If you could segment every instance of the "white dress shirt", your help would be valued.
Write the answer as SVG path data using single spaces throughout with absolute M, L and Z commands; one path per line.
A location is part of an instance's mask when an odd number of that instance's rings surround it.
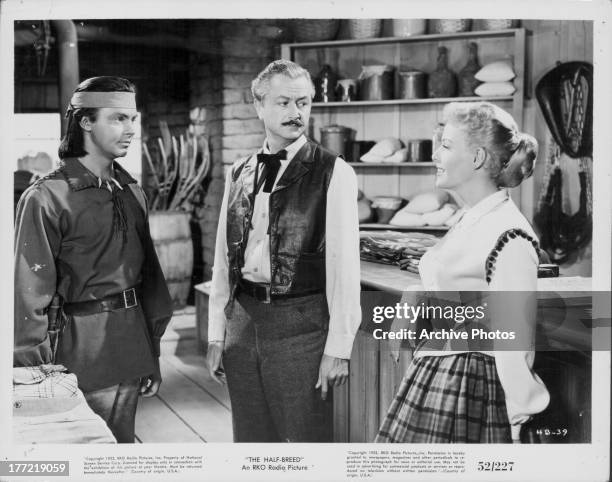
M 485 278 L 485 261 L 502 233 L 513 228 L 521 229 L 537 240 L 532 228 L 505 191 L 501 190 L 490 195 L 468 209 L 460 221 L 441 240 L 422 257 L 419 268 L 424 290 L 449 291 L 511 291 L 536 292 L 538 257 L 531 243 L 520 237 L 513 239 L 504 246 L 497 257 L 490 285 Z M 508 414 L 515 438 L 521 423 L 526 422 L 531 416 L 543 410 L 549 404 L 549 394 L 541 379 L 532 371 L 534 351 L 511 351 L 497 350 L 486 353 L 494 357 L 499 378 L 504 390 Z M 535 305 L 532 309 L 517 309 L 512 314 L 516 329 L 521 339 L 535 338 Z M 417 351 L 414 356 L 444 356 L 462 351 Z
M 325 246 L 326 294 L 330 317 L 328 334 L 324 354 L 339 358 L 350 359 L 354 338 L 361 322 L 359 236 L 357 201 L 357 178 L 352 168 L 340 158 L 336 158 L 327 194 Z M 228 192 L 231 181 L 231 169 L 227 174 L 217 233 L 211 290 L 209 304 L 209 341 L 223 341 L 225 337 L 226 318 L 224 308 L 229 298 L 229 281 L 226 232 Z M 252 226 L 245 251 L 245 263 L 241 273 L 244 278 L 257 283 L 270 283 L 271 277 L 268 227 L 269 221 L 269 194 L 260 190 L 256 196 L 252 220 Z M 299 149 L 306 143 L 306 137 L 302 136 L 286 148 L 288 158 L 282 161 L 276 178 L 275 186 Z M 251 163 L 254 172 L 257 165 L 257 156 L 253 155 L 247 162 Z M 266 141 L 260 152 L 269 153 Z

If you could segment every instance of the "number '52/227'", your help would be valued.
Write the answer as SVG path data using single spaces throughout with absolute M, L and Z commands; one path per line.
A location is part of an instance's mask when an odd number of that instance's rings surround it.
M 514 462 L 512 461 L 478 461 L 478 471 L 512 471 Z

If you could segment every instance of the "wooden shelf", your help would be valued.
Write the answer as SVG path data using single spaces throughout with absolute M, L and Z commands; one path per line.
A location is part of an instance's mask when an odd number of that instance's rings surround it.
M 281 57 L 298 63 L 310 69 L 311 73 L 318 72 L 324 64 L 329 64 L 333 72 L 344 77 L 357 79 L 362 65 L 378 64 L 391 65 L 397 70 L 410 67 L 430 72 L 438 55 L 438 48 L 443 45 L 454 53 L 454 66 L 465 65 L 458 57 L 466 50 L 468 42 L 475 41 L 481 53 L 481 61 L 507 57 L 512 59 L 514 93 L 506 96 L 482 96 L 406 99 L 312 102 L 312 114 L 317 126 L 337 124 L 344 125 L 354 130 L 360 139 L 380 140 L 386 137 L 430 139 L 433 130 L 440 119 L 440 112 L 445 105 L 452 102 L 491 102 L 510 112 L 520 129 L 523 123 L 526 57 L 526 38 L 528 31 L 524 28 L 489 31 L 474 31 L 446 34 L 429 34 L 406 37 L 393 37 L 290 43 L 281 44 Z M 372 163 L 349 162 L 358 177 L 361 189 L 368 196 L 381 193 L 408 198 L 414 194 L 432 188 L 436 165 L 432 162 Z M 445 226 L 402 228 L 396 226 L 375 224 L 362 226 L 362 229 L 385 229 L 399 231 L 428 231 L 438 235 L 448 230 Z M 394 78 L 394 89 L 398 87 L 398 79 Z M 360 161 L 358 157 L 348 157 L 352 161 Z
M 393 162 L 381 163 L 352 162 L 348 162 L 349 165 L 354 167 L 361 168 L 369 168 L 386 167 L 409 168 L 432 167 L 435 165 L 434 162 L 399 162 L 391 163 Z
M 392 224 L 368 223 L 363 223 L 359 225 L 359 230 L 384 230 L 407 231 L 446 231 L 450 228 L 446 225 L 438 226 L 417 226 L 413 227 L 390 225 Z
M 312 108 L 317 108 L 356 107 L 382 106 L 426 104 L 445 104 L 451 102 L 466 102 L 489 101 L 513 101 L 513 96 L 477 96 L 473 97 L 460 97 L 438 98 L 410 99 L 399 99 L 372 101 L 358 101 L 346 102 L 342 101 L 326 102 L 312 102 Z
M 322 48 L 330 47 L 335 48 L 344 46 L 349 47 L 353 46 L 395 43 L 402 43 L 425 42 L 429 41 L 436 42 L 447 40 L 453 40 L 483 38 L 508 37 L 512 37 L 519 31 L 525 31 L 521 28 L 516 29 L 512 29 L 485 31 L 471 31 L 448 34 L 434 34 L 418 35 L 407 37 L 392 37 L 361 39 L 337 40 L 312 42 L 283 44 L 288 48 L 295 49 Z

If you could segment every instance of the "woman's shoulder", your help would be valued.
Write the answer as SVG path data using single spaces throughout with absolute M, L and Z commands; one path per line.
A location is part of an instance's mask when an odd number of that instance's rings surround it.
M 514 230 L 521 231 L 537 242 L 538 238 L 532 226 L 510 197 L 508 197 L 505 201 L 501 203 L 483 219 L 488 227 L 490 234 L 499 236 L 508 231 Z
M 511 273 L 510 280 L 522 280 L 520 273 L 530 276 L 533 269 L 537 269 L 538 259 L 538 238 L 531 225 L 512 200 L 508 198 L 506 202 L 502 203 L 492 214 L 491 218 L 493 226 L 489 253 L 485 262 L 486 280 L 489 285 L 494 278 L 499 282 L 501 277 L 506 289 L 524 289 L 529 283 L 524 284 L 518 283 L 513 285 L 508 280 L 507 273 Z M 505 274 L 499 273 L 495 275 L 496 270 Z M 503 266 L 499 263 L 503 261 Z

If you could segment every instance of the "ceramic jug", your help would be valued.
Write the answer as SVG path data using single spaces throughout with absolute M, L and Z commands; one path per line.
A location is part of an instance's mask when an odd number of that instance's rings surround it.
M 315 91 L 314 102 L 333 102 L 335 99 L 335 93 L 337 77 L 329 64 L 325 64 L 320 72 L 314 81 L 315 87 Z
M 437 67 L 435 71 L 431 73 L 429 77 L 428 88 L 429 97 L 433 98 L 450 97 L 455 97 L 457 90 L 457 82 L 456 75 L 449 69 L 448 64 L 447 48 L 443 46 L 438 48 L 438 54 Z
M 466 65 L 460 72 L 458 76 L 459 90 L 459 96 L 473 96 L 475 95 L 474 91 L 481 82 L 475 78 L 475 74 L 479 71 L 481 67 L 478 61 L 477 52 L 477 44 L 472 42 L 468 46 L 468 60 Z

